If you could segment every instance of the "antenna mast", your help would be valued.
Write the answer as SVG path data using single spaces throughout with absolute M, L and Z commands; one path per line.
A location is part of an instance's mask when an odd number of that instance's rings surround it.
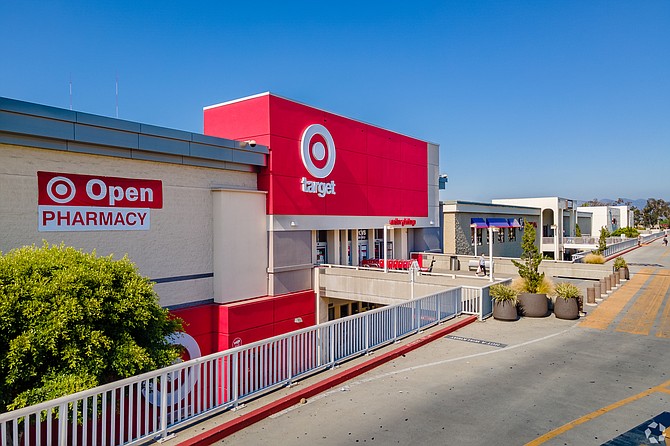
M 119 115 L 118 114 L 118 73 L 116 76 L 116 117 L 118 120 Z

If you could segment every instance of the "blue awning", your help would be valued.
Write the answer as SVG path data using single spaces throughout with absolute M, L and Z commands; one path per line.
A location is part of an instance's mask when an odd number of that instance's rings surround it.
M 488 225 L 492 227 L 503 228 L 507 228 L 511 227 L 506 218 L 489 218 L 487 219 L 486 220 Z
M 508 219 L 508 224 L 509 222 L 510 227 L 515 228 L 521 228 L 522 226 L 517 219 Z
M 488 228 L 488 226 L 486 222 L 483 218 L 471 218 L 471 228 L 473 225 L 478 229 L 484 229 Z

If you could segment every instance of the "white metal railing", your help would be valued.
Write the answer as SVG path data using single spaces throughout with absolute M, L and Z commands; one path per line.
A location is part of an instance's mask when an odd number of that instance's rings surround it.
M 657 238 L 662 237 L 663 233 L 659 234 L 644 235 L 637 238 L 608 238 L 607 241 L 606 248 L 602 253 L 605 258 L 609 257 L 620 252 L 628 250 L 637 246 L 641 243 L 647 243 Z M 581 252 L 577 253 L 572 256 L 572 261 L 578 263 L 583 262 L 583 258 L 592 252 L 588 251 L 586 252 Z M 615 241 L 615 243 L 610 244 L 609 240 Z
M 592 236 L 570 237 L 564 236 L 566 237 L 559 237 L 559 243 L 565 245 L 593 245 L 597 246 L 599 242 L 599 236 Z M 607 237 L 606 240 L 606 245 L 614 245 L 622 242 L 631 240 L 630 238 L 622 237 Z M 551 237 L 542 237 L 542 244 L 555 244 L 555 237 Z
M 0 415 L 0 445 L 134 445 L 166 437 L 169 431 L 220 411 L 235 407 L 243 401 L 268 393 L 275 389 L 397 340 L 454 317 L 462 313 L 462 288 L 458 287 L 418 299 L 373 310 L 184 362 L 161 369 Z M 477 299 L 475 293 L 467 296 L 468 306 Z
M 624 239 L 618 243 L 610 245 L 606 245 L 606 249 L 603 251 L 603 255 L 607 258 L 619 252 L 625 251 L 634 247 L 638 245 L 637 239 L 632 239 Z
M 641 235 L 639 238 L 641 243 L 650 243 L 655 240 L 663 237 L 667 232 L 663 230 L 663 231 L 656 232 L 654 233 Z
M 490 287 L 494 283 L 490 283 L 482 287 L 462 286 L 462 293 L 461 297 L 462 307 L 462 314 L 468 314 L 477 315 L 480 321 L 491 316 L 493 311 L 493 303 L 489 291 Z M 512 283 L 512 279 L 506 279 L 502 280 L 497 280 L 496 283 L 508 284 Z

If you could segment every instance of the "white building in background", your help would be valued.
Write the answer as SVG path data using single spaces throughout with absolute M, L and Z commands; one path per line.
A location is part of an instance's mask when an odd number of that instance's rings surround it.
M 573 237 L 576 235 L 577 213 L 577 209 L 574 204 L 574 200 L 558 197 L 539 197 L 537 198 L 522 198 L 496 199 L 492 200 L 492 204 L 499 204 L 537 208 L 541 209 L 538 231 L 541 236 L 541 242 L 540 249 L 543 253 L 551 256 L 555 259 L 562 259 L 567 258 L 570 253 L 564 244 L 564 237 Z
M 634 212 L 629 206 L 613 206 L 619 209 L 620 218 L 619 223 L 619 227 L 623 228 L 628 227 L 635 227 Z
M 613 232 L 618 229 L 633 226 L 634 222 L 634 215 L 632 210 L 627 206 L 584 206 L 576 208 L 580 214 L 585 213 L 591 214 L 591 228 L 583 227 L 580 222 L 580 229 L 583 234 L 589 234 L 595 236 L 599 236 L 601 228 L 605 227 L 609 233 Z

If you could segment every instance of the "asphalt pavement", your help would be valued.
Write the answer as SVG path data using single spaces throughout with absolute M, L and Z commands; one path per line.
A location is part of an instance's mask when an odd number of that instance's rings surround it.
M 338 369 L 310 378 L 296 386 L 259 399 L 234 412 L 228 412 L 181 431 L 165 444 L 326 445 L 368 444 L 439 445 L 617 445 L 664 444 L 661 428 L 669 426 L 670 408 L 670 274 L 670 250 L 659 241 L 624 254 L 632 277 L 595 306 L 585 308 L 587 315 L 575 321 L 558 320 L 552 315 L 542 318 L 522 318 L 515 322 L 503 322 L 492 319 L 467 324 L 462 322 L 457 330 L 444 330 L 448 325 L 432 328 L 419 336 L 432 340 L 422 346 L 391 356 L 394 350 L 405 348 L 417 340 L 408 340 L 347 364 Z M 311 394 L 256 422 L 244 424 L 243 429 L 219 439 L 214 435 L 223 425 L 233 426 L 251 414 L 328 379 L 376 358 L 386 357 L 386 361 L 320 392 Z

